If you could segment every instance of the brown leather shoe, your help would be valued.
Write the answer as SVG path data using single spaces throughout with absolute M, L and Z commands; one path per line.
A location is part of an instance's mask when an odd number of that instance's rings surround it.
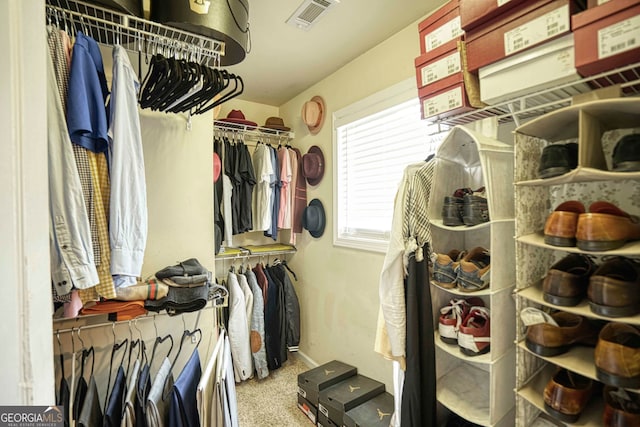
M 527 329 L 525 342 L 528 349 L 537 354 L 545 357 L 558 355 L 567 352 L 571 346 L 579 344 L 591 346 L 595 346 L 597 342 L 598 332 L 598 328 L 593 325 L 584 317 L 570 313 L 564 312 L 551 313 L 551 317 L 557 324 L 557 326 L 550 323 L 541 323 L 529 325 Z
M 563 247 L 570 247 L 575 246 L 577 225 L 579 215 L 585 213 L 585 207 L 581 202 L 573 200 L 564 202 L 557 206 L 555 210 L 547 218 L 544 229 L 544 240 L 546 244 Z
M 640 395 L 624 389 L 604 386 L 603 396 L 605 404 L 603 415 L 603 423 L 604 427 L 635 427 L 640 426 Z
M 605 251 L 615 249 L 624 245 L 627 241 L 640 239 L 640 218 L 628 214 L 609 202 L 599 201 L 591 204 L 589 208 L 589 213 L 583 213 L 579 215 L 576 233 L 577 247 L 586 251 Z
M 610 322 L 601 331 L 594 355 L 597 377 L 600 381 L 613 386 L 636 389 L 640 387 L 640 331 L 633 326 L 621 323 Z
M 606 261 L 594 272 L 589 281 L 588 292 L 589 303 L 592 311 L 602 316 L 615 317 L 632 316 L 640 312 L 640 262 L 623 257 L 616 257 Z
M 547 384 L 544 390 L 544 402 L 545 410 L 551 415 L 566 423 L 573 423 L 577 421 L 592 395 L 594 390 L 594 385 L 593 380 L 562 368 L 554 374 Z
M 574 306 L 580 303 L 586 295 L 590 277 L 596 269 L 596 265 L 589 257 L 582 254 L 570 254 L 551 266 L 544 279 L 543 284 L 543 296 L 545 301 L 560 306 Z

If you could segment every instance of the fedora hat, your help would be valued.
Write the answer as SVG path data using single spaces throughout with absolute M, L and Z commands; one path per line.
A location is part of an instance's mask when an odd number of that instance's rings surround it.
M 247 120 L 241 110 L 231 110 L 228 114 L 226 118 L 219 119 L 219 121 L 232 124 L 238 124 L 243 125 L 254 128 L 257 127 L 257 123 L 252 121 Z
M 302 157 L 303 167 L 303 174 L 309 185 L 316 185 L 323 179 L 325 162 L 322 150 L 316 145 L 310 147 L 307 153 Z
M 268 118 L 267 118 L 263 128 L 265 128 L 282 131 L 290 131 L 290 127 L 285 126 L 284 123 L 283 119 L 279 117 L 270 117 Z
M 302 218 L 302 224 L 304 228 L 308 230 L 311 235 L 316 238 L 321 237 L 325 229 L 326 221 L 325 213 L 323 205 L 320 200 L 314 198 L 304 210 Z
M 302 119 L 307 126 L 311 134 L 315 135 L 319 132 L 323 125 L 326 113 L 326 107 L 323 98 L 319 96 L 315 96 L 309 101 L 305 102 L 302 109 Z

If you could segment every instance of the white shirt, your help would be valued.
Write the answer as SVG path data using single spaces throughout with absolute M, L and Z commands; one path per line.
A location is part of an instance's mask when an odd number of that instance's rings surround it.
M 109 132 L 110 166 L 110 181 L 111 185 L 109 230 L 111 249 L 111 274 L 116 275 L 133 276 L 133 284 L 141 272 L 147 236 L 147 209 L 145 171 L 137 99 L 139 84 L 136 74 L 131 65 L 127 54 L 122 46 L 116 45 L 113 49 L 113 76 L 111 92 L 111 116 Z
M 252 162 L 256 179 L 256 184 L 253 194 L 253 222 L 254 230 L 259 231 L 264 231 L 270 229 L 272 218 L 272 211 L 271 204 L 272 192 L 270 180 L 271 176 L 274 172 L 269 149 L 265 144 L 257 144 L 253 154 Z
M 233 188 L 230 178 L 226 174 L 222 173 L 221 175 L 223 180 L 223 201 L 222 207 L 223 211 L 225 234 L 225 244 L 230 247 L 233 246 L 232 239 L 233 232 L 232 225 L 232 204 L 231 200 Z
M 237 275 L 233 272 L 229 272 L 227 282 L 229 294 L 229 316 L 228 335 L 230 340 L 234 374 L 236 382 L 240 382 L 249 378 L 252 374 L 252 359 L 249 338 L 249 330 L 244 293 L 239 283 Z

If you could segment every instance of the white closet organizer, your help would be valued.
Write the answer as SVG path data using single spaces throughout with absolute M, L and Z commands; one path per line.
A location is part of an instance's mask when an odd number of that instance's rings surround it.
M 562 248 L 546 245 L 542 232 L 547 217 L 558 204 L 568 200 L 580 200 L 587 208 L 593 201 L 606 200 L 633 214 L 639 214 L 640 172 L 612 172 L 607 170 L 607 158 L 611 156 L 611 147 L 603 146 L 601 141 L 605 132 L 616 129 L 638 128 L 640 121 L 640 99 L 636 98 L 617 99 L 593 101 L 563 108 L 535 119 L 517 128 L 515 133 L 516 227 L 516 304 L 518 312 L 525 307 L 556 309 L 595 319 L 640 325 L 640 315 L 612 319 L 592 313 L 586 300 L 574 307 L 559 307 L 544 301 L 541 282 L 551 265 L 569 253 L 582 253 L 575 247 Z M 597 381 L 593 347 L 574 346 L 567 353 L 552 357 L 540 357 L 529 351 L 524 344 L 526 329 L 517 315 L 517 339 L 516 390 L 517 426 L 530 426 L 544 409 L 543 389 L 557 367 L 562 367 Z M 577 141 L 579 145 L 578 168 L 566 174 L 543 180 L 536 177 L 541 151 L 547 144 L 570 140 Z M 601 426 L 603 408 L 602 395 L 596 395 L 574 425 L 585 426 Z M 602 252 L 584 252 L 596 257 L 596 264 L 600 264 L 603 256 L 620 255 L 630 257 L 640 257 L 640 241 L 628 243 L 619 249 Z
M 289 141 L 294 139 L 295 135 L 293 131 L 282 131 L 270 128 L 257 126 L 257 127 L 245 125 L 218 120 L 214 120 L 214 131 L 218 134 L 238 134 L 243 138 L 263 140 L 267 142 L 274 139 L 274 142 L 279 142 L 283 140 Z
M 512 293 L 515 282 L 513 175 L 513 149 L 511 145 L 484 136 L 461 126 L 456 126 L 450 132 L 436 153 L 434 179 L 429 206 L 433 248 L 434 253 L 446 253 L 453 249 L 470 250 L 477 246 L 481 246 L 491 251 L 490 286 L 486 289 L 474 292 L 460 292 L 455 289 L 445 289 L 432 282 L 431 288 L 435 331 L 437 378 L 437 399 L 444 406 L 471 422 L 485 426 L 513 427 L 514 422 L 515 350 L 514 346 L 515 330 L 513 323 L 515 310 Z M 444 343 L 438 335 L 437 326 L 441 307 L 448 305 L 452 298 L 473 297 L 482 297 L 486 307 L 491 309 L 491 346 L 488 354 L 469 357 L 464 355 L 457 346 Z M 442 210 L 444 196 L 451 196 L 456 189 L 467 187 L 475 190 L 482 186 L 486 188 L 489 209 L 490 221 L 479 225 L 451 227 L 443 225 Z

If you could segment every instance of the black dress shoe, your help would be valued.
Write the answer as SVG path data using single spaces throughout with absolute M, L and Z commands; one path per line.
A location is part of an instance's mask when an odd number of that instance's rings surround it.
M 613 150 L 612 161 L 613 169 L 614 171 L 623 172 L 640 171 L 640 134 L 630 134 L 622 137 L 618 142 Z
M 578 159 L 578 144 L 573 142 L 572 143 L 562 144 L 552 144 L 545 147 L 542 151 L 538 173 L 538 178 L 548 178 L 564 174 L 577 167 Z

